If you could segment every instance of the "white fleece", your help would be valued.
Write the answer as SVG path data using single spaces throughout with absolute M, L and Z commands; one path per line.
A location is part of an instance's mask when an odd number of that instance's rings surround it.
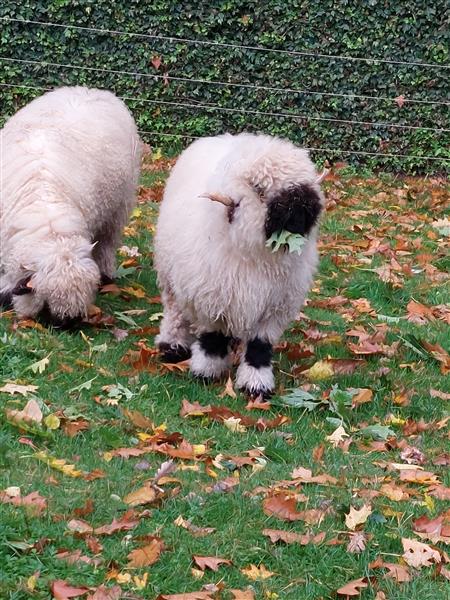
M 35 316 L 46 302 L 54 315 L 62 318 L 83 315 L 95 297 L 101 274 L 112 277 L 115 269 L 115 251 L 120 243 L 122 229 L 135 202 L 140 163 L 141 145 L 134 120 L 123 102 L 110 92 L 80 87 L 63 87 L 35 99 L 9 119 L 0 133 L 1 169 L 0 226 L 0 293 L 9 294 L 22 279 L 31 276 L 32 294 L 13 297 L 15 307 L 20 316 Z

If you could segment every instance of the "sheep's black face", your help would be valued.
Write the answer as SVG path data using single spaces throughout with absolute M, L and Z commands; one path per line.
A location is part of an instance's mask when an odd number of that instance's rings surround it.
M 307 235 L 316 223 L 322 209 L 320 198 L 316 190 L 310 184 L 300 184 L 283 190 L 269 201 L 267 215 L 265 223 L 265 232 L 268 239 L 275 232 L 284 230 L 301 235 Z
M 38 316 L 39 321 L 46 326 L 50 326 L 56 329 L 66 330 L 70 330 L 75 329 L 81 325 L 82 321 L 82 317 L 69 317 L 61 318 L 53 314 L 50 309 L 47 302 L 45 302 L 43 307 Z

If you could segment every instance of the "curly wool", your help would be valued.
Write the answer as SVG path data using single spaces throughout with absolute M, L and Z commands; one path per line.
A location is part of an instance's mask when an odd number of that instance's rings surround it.
M 5 125 L 0 134 L 2 184 L 0 206 L 0 295 L 11 299 L 19 316 L 35 316 L 46 306 L 55 317 L 62 319 L 83 316 L 94 299 L 101 277 L 113 277 L 115 269 L 115 250 L 120 243 L 122 230 L 134 205 L 140 165 L 141 145 L 134 120 L 123 102 L 110 92 L 80 87 L 64 87 L 40 96 L 16 113 Z
M 300 309 L 310 288 L 318 261 L 316 220 L 323 204 L 316 171 L 306 151 L 298 148 L 288 141 L 264 135 L 242 134 L 234 136 L 227 134 L 196 141 L 180 156 L 168 180 L 160 211 L 155 242 L 155 262 L 164 305 L 164 315 L 158 342 L 173 347 L 188 347 L 202 332 L 219 331 L 225 335 L 239 338 L 245 343 L 257 337 L 274 344 Z M 279 199 L 286 196 L 286 190 L 303 188 L 319 203 L 301 255 L 270 251 L 266 244 L 270 218 L 281 219 Z M 231 208 L 201 196 L 206 195 L 220 194 L 233 200 Z M 296 218 L 295 226 L 304 226 L 303 220 Z M 197 345 L 194 364 L 199 364 Z M 216 364 L 210 371 L 218 371 L 220 364 Z M 265 380 L 272 381 L 266 373 Z

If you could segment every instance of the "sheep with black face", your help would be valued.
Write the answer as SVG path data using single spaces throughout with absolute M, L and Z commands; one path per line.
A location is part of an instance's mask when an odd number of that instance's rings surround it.
M 120 242 L 123 227 L 135 202 L 140 163 L 141 145 L 134 120 L 123 102 L 110 92 L 80 87 L 65 87 L 45 94 L 34 100 L 9 119 L 0 133 L 2 186 L 0 192 L 0 302 L 11 302 L 20 317 L 44 315 L 54 324 L 63 325 L 86 315 L 89 306 L 94 300 L 99 284 L 112 278 L 115 271 L 115 251 Z
M 157 343 L 166 361 L 176 361 L 191 357 L 190 369 L 195 376 L 217 379 L 229 368 L 230 342 L 237 337 L 243 344 L 243 351 L 237 373 L 237 385 L 252 395 L 269 395 L 275 387 L 271 362 L 272 348 L 301 307 L 310 288 L 318 261 L 317 243 L 318 220 L 324 204 L 317 174 L 307 152 L 285 140 L 268 136 L 243 133 L 235 136 L 229 134 L 198 140 L 182 153 L 169 177 L 160 210 L 155 240 L 155 262 L 165 310 Z M 281 249 L 274 253 L 266 242 L 273 234 L 281 231 L 301 234 L 305 238 L 300 254 Z

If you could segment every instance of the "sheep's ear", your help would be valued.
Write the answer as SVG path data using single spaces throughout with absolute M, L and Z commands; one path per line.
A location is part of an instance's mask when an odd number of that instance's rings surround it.
M 276 196 L 271 199 L 269 203 L 265 226 L 265 231 L 268 238 L 275 232 L 284 230 L 303 235 L 307 235 L 317 222 L 322 208 L 321 199 L 319 193 L 315 187 L 309 184 L 299 184 L 283 190 Z
M 31 283 L 31 279 L 31 275 L 19 281 L 13 289 L 11 293 L 12 295 L 19 296 L 29 294 L 33 291 Z

